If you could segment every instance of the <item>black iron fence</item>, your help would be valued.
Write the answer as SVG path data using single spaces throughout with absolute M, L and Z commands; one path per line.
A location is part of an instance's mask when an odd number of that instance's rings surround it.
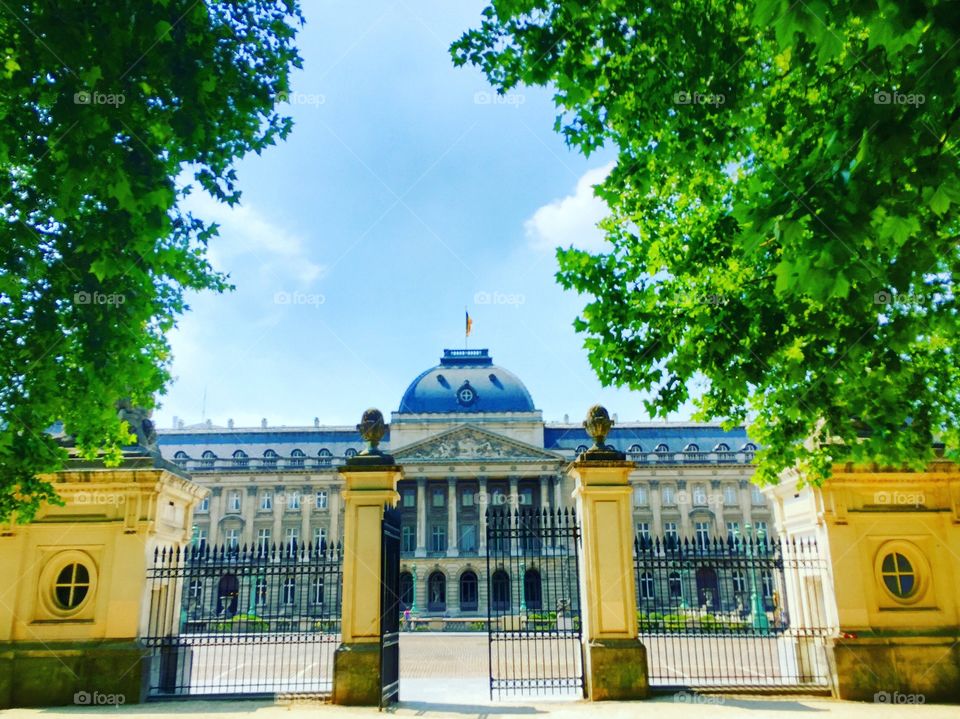
M 639 636 L 647 648 L 650 684 L 665 688 L 824 689 L 829 687 L 826 642 L 828 631 L 822 592 L 826 566 L 814 543 L 747 536 L 727 539 L 637 539 L 635 548 Z
M 489 510 L 487 514 L 487 598 L 491 696 L 528 695 L 583 694 L 580 599 L 578 567 L 580 527 L 573 510 L 528 510 Z
M 191 546 L 185 550 L 158 549 L 148 570 L 149 614 L 142 640 L 152 655 L 149 694 L 154 697 L 249 694 L 328 693 L 332 688 L 333 654 L 340 642 L 342 575 L 342 549 L 340 545 L 298 545 L 294 543 L 282 546 L 228 547 Z

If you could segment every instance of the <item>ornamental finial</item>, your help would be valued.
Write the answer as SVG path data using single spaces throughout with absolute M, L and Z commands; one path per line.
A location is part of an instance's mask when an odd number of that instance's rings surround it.
M 589 408 L 586 418 L 583 425 L 588 433 L 595 443 L 593 449 L 602 450 L 605 448 L 605 440 L 614 424 L 606 408 L 599 404 L 596 404 Z
M 367 449 L 360 453 L 366 455 L 379 455 L 383 453 L 377 447 L 387 431 L 383 415 L 378 409 L 370 408 L 365 411 L 362 416 L 361 421 L 356 427 L 362 438 L 368 445 Z

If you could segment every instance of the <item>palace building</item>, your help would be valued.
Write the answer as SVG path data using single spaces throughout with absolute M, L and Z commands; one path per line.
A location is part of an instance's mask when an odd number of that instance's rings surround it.
M 592 443 L 581 423 L 546 423 L 521 379 L 495 363 L 486 349 L 445 351 L 439 363 L 417 376 L 402 395 L 381 446 L 404 468 L 405 479 L 400 483 L 402 603 L 426 617 L 487 617 L 486 560 L 486 507 L 556 511 L 573 507 L 572 484 L 563 469 Z M 340 540 L 343 524 L 339 466 L 365 447 L 356 428 L 339 426 L 268 427 L 265 419 L 261 427 L 179 426 L 158 432 L 161 455 L 187 471 L 197 483 L 212 490 L 195 515 L 194 543 L 231 548 L 329 544 Z M 635 528 L 639 538 L 705 543 L 773 529 L 771 509 L 762 493 L 751 481 L 755 448 L 742 427 L 727 431 L 714 424 L 682 422 L 617 422 L 607 438 L 608 446 L 625 453 L 636 465 L 631 474 Z M 535 609 L 540 579 L 537 566 L 528 566 L 522 579 L 502 569 L 494 578 L 492 591 L 498 595 L 497 582 L 524 582 L 528 606 Z M 719 592 L 716 583 L 727 579 L 697 575 L 698 604 L 709 604 L 722 594 L 742 606 L 746 589 Z M 587 408 L 571 408 L 579 415 Z

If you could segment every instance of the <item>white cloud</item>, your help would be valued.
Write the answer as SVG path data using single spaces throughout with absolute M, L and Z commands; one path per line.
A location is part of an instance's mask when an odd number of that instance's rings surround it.
M 213 199 L 204 193 L 198 193 L 190 197 L 186 207 L 196 216 L 208 222 L 216 222 L 219 226 L 219 236 L 210 242 L 209 255 L 212 263 L 219 269 L 234 272 L 240 262 L 253 261 L 265 281 L 293 281 L 308 286 L 325 273 L 326 268 L 309 259 L 305 240 L 300 236 L 273 222 L 251 205 L 228 206 Z
M 540 207 L 524 225 L 526 235 L 534 248 L 541 250 L 552 250 L 557 247 L 572 246 L 595 253 L 605 248 L 604 234 L 597 227 L 597 223 L 609 214 L 606 203 L 594 195 L 593 187 L 604 180 L 616 163 L 612 162 L 588 171 L 578 180 L 574 193 Z

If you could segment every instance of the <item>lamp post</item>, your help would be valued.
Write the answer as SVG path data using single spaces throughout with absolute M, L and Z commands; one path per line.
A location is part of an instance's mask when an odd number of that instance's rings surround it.
M 412 593 L 412 601 L 410 609 L 410 612 L 412 616 L 416 615 L 418 611 L 417 599 L 418 579 L 417 565 L 413 565 L 412 570 L 412 584 L 413 588 Z
M 757 590 L 756 569 L 754 560 L 756 556 L 752 547 L 752 543 L 748 541 L 746 548 L 746 557 L 748 561 L 750 573 L 751 597 L 751 624 L 754 629 L 763 630 L 769 630 L 769 621 L 760 595 Z M 751 525 L 747 522 L 744 526 L 745 533 L 750 537 Z M 762 530 L 757 533 L 756 537 L 758 541 L 763 538 L 764 534 Z
M 521 561 L 519 564 L 519 579 L 521 592 L 520 597 L 521 597 L 520 610 L 521 615 L 525 615 L 527 611 L 526 601 L 525 580 L 525 562 Z

